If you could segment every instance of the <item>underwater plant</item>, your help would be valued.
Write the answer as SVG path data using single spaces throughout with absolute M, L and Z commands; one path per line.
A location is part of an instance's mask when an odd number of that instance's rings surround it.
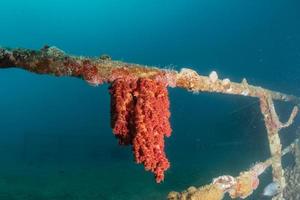
M 195 93 L 200 92 L 208 92 L 247 96 L 259 98 L 261 112 L 264 118 L 268 136 L 271 155 L 269 160 L 256 165 L 235 178 L 227 175 L 214 179 L 213 183 L 199 189 L 191 188 L 181 194 L 177 193 L 170 193 L 168 199 L 194 199 L 191 194 L 197 193 L 203 199 L 222 199 L 224 194 L 228 192 L 232 198 L 246 198 L 258 187 L 259 181 L 258 177 L 268 166 L 272 166 L 273 181 L 277 182 L 281 188 L 285 188 L 286 182 L 282 166 L 281 157 L 295 147 L 294 143 L 283 151 L 279 135 L 280 130 L 292 124 L 298 112 L 300 101 L 298 97 L 266 89 L 248 84 L 247 80 L 243 79 L 241 83 L 231 82 L 228 78 L 220 79 L 215 70 L 208 76 L 199 75 L 195 70 L 184 68 L 179 71 L 163 69 L 135 64 L 127 63 L 113 60 L 107 55 L 95 58 L 69 55 L 57 48 L 46 45 L 41 50 L 36 50 L 17 48 L 0 48 L 0 68 L 9 68 L 16 67 L 40 74 L 48 74 L 58 76 L 71 76 L 83 79 L 92 85 L 96 86 L 106 83 L 110 84 L 111 106 L 111 124 L 114 134 L 118 140 L 120 145 L 132 145 L 135 161 L 144 165 L 145 169 L 154 173 L 156 182 L 164 181 L 164 173 L 170 165 L 164 150 L 164 138 L 171 135 L 169 103 L 167 87 L 179 87 Z M 295 105 L 290 115 L 289 120 L 285 123 L 280 122 L 274 106 L 273 100 L 290 102 Z M 282 199 L 284 193 L 279 193 L 275 198 Z

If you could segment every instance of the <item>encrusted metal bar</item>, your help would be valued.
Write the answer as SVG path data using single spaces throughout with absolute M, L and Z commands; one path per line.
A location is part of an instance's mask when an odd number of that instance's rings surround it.
M 262 92 L 267 93 L 275 100 L 285 101 L 289 101 L 295 104 L 300 104 L 300 99 L 295 96 L 265 89 L 257 86 L 249 85 L 245 79 L 240 83 L 231 82 L 228 78 L 222 79 L 219 78 L 216 72 L 213 72 L 208 76 L 199 75 L 196 71 L 184 68 L 180 71 L 161 69 L 155 67 L 151 67 L 143 65 L 134 64 L 111 60 L 110 56 L 101 56 L 97 58 L 74 56 L 67 54 L 63 51 L 55 47 L 46 46 L 39 50 L 35 50 L 18 48 L 13 49 L 9 48 L 0 48 L 0 68 L 16 67 L 25 69 L 35 73 L 46 74 L 52 74 L 58 76 L 72 76 L 82 78 L 91 84 L 96 85 L 106 82 L 112 82 L 117 79 L 122 77 L 159 79 L 166 82 L 171 87 L 180 87 L 195 92 L 214 92 L 255 97 L 259 97 Z
M 236 177 L 229 175 L 223 175 L 213 179 L 213 181 L 209 184 L 198 188 L 193 186 L 190 187 L 186 190 L 182 192 L 177 192 L 173 191 L 169 193 L 167 199 L 170 200 L 195 200 L 193 199 L 202 200 L 222 200 L 225 194 L 229 192 L 229 196 L 233 199 L 240 198 L 244 199 L 250 196 L 254 190 L 258 187 L 259 183 L 259 176 L 269 167 L 270 167 L 273 162 L 274 157 L 272 157 L 262 162 L 257 163 L 248 170 L 242 172 Z M 297 138 L 295 141 L 285 148 L 282 152 L 281 157 L 294 150 L 296 145 L 300 141 Z
M 292 124 L 292 123 L 298 112 L 298 108 L 294 106 L 294 108 L 287 123 L 281 123 L 275 109 L 273 101 L 271 96 L 267 93 L 262 93 L 260 99 L 260 106 L 262 114 L 263 114 L 268 137 L 269 143 L 270 152 L 272 157 L 272 165 L 273 181 L 276 181 L 283 189 L 286 185 L 286 182 L 284 174 L 284 171 L 282 167 L 281 156 L 282 152 L 282 145 L 280 139 L 279 133 L 280 129 L 287 127 Z M 275 197 L 273 197 L 274 200 L 277 199 L 283 199 L 283 194 L 281 193 Z

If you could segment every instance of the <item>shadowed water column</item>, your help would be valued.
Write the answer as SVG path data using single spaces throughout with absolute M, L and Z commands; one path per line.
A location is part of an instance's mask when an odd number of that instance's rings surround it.
M 169 103 L 167 85 L 163 82 L 145 78 L 133 79 L 135 78 L 127 78 L 125 79 L 118 79 L 114 81 L 110 88 L 111 98 L 111 119 L 113 131 L 115 135 L 119 140 L 119 144 L 126 145 L 132 144 L 135 161 L 144 165 L 145 169 L 155 174 L 156 182 L 161 182 L 164 178 L 164 172 L 168 169 L 170 165 L 164 151 L 164 136 L 170 137 L 171 133 L 171 129 L 169 121 L 170 114 L 169 109 Z

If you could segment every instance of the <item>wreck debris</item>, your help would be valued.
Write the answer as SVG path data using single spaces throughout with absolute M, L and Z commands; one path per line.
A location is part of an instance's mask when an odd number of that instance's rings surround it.
M 280 129 L 287 127 L 292 124 L 293 121 L 297 114 L 298 110 L 297 106 L 295 106 L 293 110 L 287 123 L 284 123 L 280 122 L 279 118 L 276 112 L 273 101 L 270 95 L 266 93 L 262 93 L 261 97 L 260 98 L 260 106 L 262 114 L 263 114 L 268 137 L 269 143 L 270 152 L 272 156 L 272 165 L 273 181 L 278 183 L 282 189 L 286 186 L 286 181 L 284 176 L 284 172 L 282 167 L 281 156 L 281 152 L 282 146 L 280 140 L 279 133 Z M 278 198 L 282 198 L 282 192 L 281 194 L 280 192 L 279 197 L 275 197 Z
M 285 177 L 287 181 L 287 184 L 284 190 L 283 191 L 283 198 L 287 200 L 299 200 L 300 198 L 300 192 L 299 194 L 300 188 L 300 168 L 298 165 L 291 168 L 286 169 L 285 172 Z
M 287 184 L 283 191 L 283 195 L 284 199 L 289 200 L 299 200 L 300 198 L 300 192 L 299 194 L 300 188 L 300 161 L 299 163 L 300 155 L 300 145 L 299 141 L 295 143 L 294 153 L 295 155 L 295 165 L 292 167 L 287 168 L 285 171 L 285 177 L 287 181 Z
M 224 196 L 227 192 L 231 198 L 234 199 L 239 198 L 244 199 L 250 196 L 253 192 L 259 185 L 259 177 L 272 163 L 272 157 L 265 161 L 257 163 L 252 167 L 248 170 L 240 173 L 239 176 L 235 177 L 228 175 L 224 175 L 213 179 L 212 183 L 208 184 L 208 185 L 197 188 L 192 186 L 182 192 L 177 192 L 173 191 L 168 194 L 167 199 L 170 200 L 203 200 L 222 200 Z M 295 141 L 283 150 L 281 156 L 283 156 L 290 152 L 292 152 L 295 148 L 295 144 L 299 142 L 297 138 Z
M 197 199 L 209 200 L 207 199 L 219 200 L 223 199 L 224 195 L 229 192 L 229 196 L 233 199 L 240 198 L 244 199 L 251 195 L 253 191 L 258 187 L 259 183 L 258 174 L 254 171 L 250 169 L 249 171 L 241 172 L 238 177 L 233 177 L 228 175 L 224 175 L 217 178 L 213 179 L 212 183 L 202 187 L 198 188 L 192 186 L 186 190 L 182 192 L 173 192 L 175 191 L 170 192 L 167 198 L 169 200 L 192 200 Z M 194 188 L 192 189 L 192 191 L 190 188 Z
M 164 176 L 164 171 L 170 166 L 164 152 L 164 136 L 170 136 L 171 128 L 169 125 L 169 105 L 167 87 L 178 87 L 194 92 L 213 92 L 236 95 L 240 95 L 259 98 L 261 111 L 264 117 L 266 127 L 267 131 L 272 159 L 267 164 L 272 164 L 274 180 L 278 181 L 283 189 L 285 185 L 285 180 L 281 162 L 281 143 L 278 133 L 280 129 L 287 127 L 293 123 L 299 108 L 295 106 L 290 116 L 289 120 L 285 123 L 280 122 L 274 107 L 273 100 L 286 101 L 290 102 L 296 105 L 300 105 L 300 99 L 297 97 L 251 85 L 245 79 L 240 83 L 232 82 L 228 79 L 219 79 L 218 74 L 214 71 L 208 76 L 204 76 L 199 74 L 193 70 L 185 68 L 179 71 L 163 69 L 111 60 L 110 56 L 103 56 L 94 58 L 77 56 L 72 56 L 57 48 L 46 45 L 40 50 L 34 50 L 18 48 L 14 49 L 0 47 L 0 68 L 9 68 L 16 67 L 40 74 L 49 74 L 57 76 L 71 76 L 83 79 L 92 85 L 99 85 L 105 83 L 111 84 L 112 118 L 112 126 L 114 134 L 122 145 L 133 145 L 136 162 L 144 164 L 146 170 L 152 171 L 156 176 L 156 181 L 159 182 L 163 180 Z M 256 169 L 253 169 L 249 172 L 241 173 L 239 177 L 234 179 L 236 183 L 234 187 L 227 191 L 232 197 L 239 197 L 243 198 L 251 194 L 258 184 Z M 219 191 L 220 189 L 224 192 L 226 187 L 219 188 L 220 182 L 227 179 L 220 179 L 211 186 L 202 188 L 202 191 Z M 279 198 L 283 198 L 281 193 Z
M 167 86 L 184 88 L 194 92 L 215 92 L 229 94 L 244 95 L 244 85 L 240 83 L 231 82 L 231 87 L 230 92 L 222 86 L 222 80 L 219 79 L 214 82 L 211 82 L 209 77 L 200 75 L 193 70 L 185 68 L 180 71 L 161 69 L 154 67 L 149 67 L 141 65 L 128 63 L 106 59 L 95 58 L 78 56 L 78 57 L 63 53 L 57 53 L 50 47 L 40 50 L 34 50 L 18 48 L 14 49 L 0 47 L 0 68 L 7 68 L 18 67 L 35 73 L 44 74 L 52 74 L 58 76 L 74 76 L 91 82 L 96 85 L 104 83 L 110 83 L 119 78 L 129 77 L 138 78 L 140 77 L 154 79 L 165 82 L 169 85 Z M 270 94 L 273 100 L 289 101 L 295 104 L 300 104 L 300 99 L 292 95 L 288 95 L 281 93 L 261 88 L 256 86 L 248 85 L 249 92 L 246 96 L 257 97 L 263 92 Z
M 299 110 L 298 106 L 294 106 L 294 107 L 287 122 L 285 123 L 281 123 L 280 121 L 280 125 L 279 130 L 283 128 L 287 128 L 288 127 L 293 123 L 296 116 Z
M 239 198 L 244 199 L 251 195 L 256 188 L 257 188 L 259 184 L 259 180 L 255 173 L 254 173 L 251 171 L 247 172 L 242 172 L 239 177 L 236 178 L 236 182 L 237 182 L 229 192 L 229 194 L 232 199 Z
M 224 196 L 224 192 L 218 185 L 214 184 L 211 184 L 198 188 L 192 186 L 187 189 L 187 190 L 180 193 L 179 192 L 175 192 L 173 191 L 169 193 L 167 199 L 170 200 L 222 200 Z

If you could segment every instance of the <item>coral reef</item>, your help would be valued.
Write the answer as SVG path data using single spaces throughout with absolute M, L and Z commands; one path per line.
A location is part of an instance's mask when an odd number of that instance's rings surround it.
M 151 171 L 155 174 L 156 182 L 161 182 L 164 178 L 164 171 L 168 169 L 170 165 L 164 151 L 164 138 L 165 136 L 169 137 L 171 133 L 171 127 L 169 121 L 170 114 L 169 107 L 168 92 L 166 86 L 163 82 L 145 78 L 135 79 L 128 79 L 117 79 L 112 85 L 110 90 L 111 96 L 111 111 L 113 132 L 119 140 L 119 143 L 127 145 L 129 144 L 133 145 L 134 156 L 137 163 L 142 163 L 147 171 Z

